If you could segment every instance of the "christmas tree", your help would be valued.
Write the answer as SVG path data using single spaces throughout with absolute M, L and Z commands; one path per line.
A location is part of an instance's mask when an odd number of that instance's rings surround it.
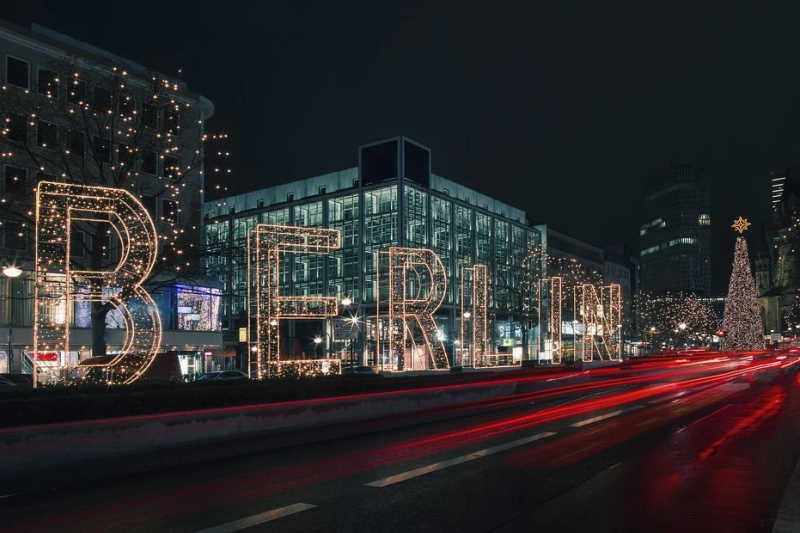
M 728 295 L 726 299 L 723 326 L 726 335 L 723 342 L 723 349 L 727 351 L 738 351 L 759 349 L 763 348 L 763 328 L 758 300 L 758 294 L 750 266 L 747 242 L 741 234 L 745 231 L 750 224 L 746 219 L 739 217 L 733 224 L 734 229 L 740 233 L 736 240 L 732 273 L 730 278 Z

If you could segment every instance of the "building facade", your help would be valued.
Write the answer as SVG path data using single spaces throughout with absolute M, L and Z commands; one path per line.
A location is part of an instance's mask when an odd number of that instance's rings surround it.
M 353 303 L 343 311 L 358 319 L 360 332 L 352 339 L 335 326 L 335 320 L 309 326 L 299 321 L 287 325 L 285 349 L 296 355 L 311 356 L 323 350 L 330 353 L 350 350 L 365 362 L 375 361 L 375 338 L 376 292 L 379 288 L 376 266 L 379 253 L 393 247 L 430 248 L 440 257 L 448 276 L 445 300 L 434 319 L 451 358 L 457 352 L 461 315 L 461 269 L 478 263 L 487 265 L 489 277 L 489 334 L 491 351 L 510 351 L 520 347 L 527 335 L 523 334 L 521 282 L 522 265 L 529 248 L 541 245 L 540 231 L 528 225 L 525 212 L 431 172 L 431 150 L 402 136 L 359 147 L 358 166 L 205 203 L 204 215 L 207 245 L 213 252 L 208 259 L 208 275 L 219 279 L 224 293 L 223 315 L 227 345 L 246 341 L 247 279 L 245 248 L 247 233 L 258 223 L 333 228 L 341 230 L 343 248 L 326 255 L 286 255 L 281 266 L 281 280 L 287 294 L 303 295 L 326 294 Z M 323 336 L 323 346 L 315 346 L 311 340 Z
M 0 368 L 20 372 L 32 343 L 34 229 L 34 194 L 38 182 L 44 180 L 128 189 L 149 211 L 161 236 L 160 257 L 180 238 L 188 246 L 199 245 L 204 184 L 204 123 L 215 111 L 210 100 L 189 90 L 185 83 L 88 44 L 34 24 L 30 30 L 0 21 L 0 115 L 2 119 L 0 146 L 0 259 L 4 265 L 17 265 L 23 272 L 17 277 L 0 276 L 0 326 L 8 327 L 8 339 L 0 358 Z M 221 343 L 218 317 L 213 316 L 216 285 L 178 279 L 167 265 L 156 264 L 153 292 L 160 308 L 165 329 L 162 348 L 197 352 Z M 114 263 L 119 243 L 95 230 L 102 222 L 71 226 L 71 260 L 78 268 L 104 270 L 100 262 Z M 72 310 L 54 309 L 56 316 L 69 317 L 73 327 L 71 353 L 60 354 L 64 364 L 92 356 L 91 313 L 84 304 L 76 303 Z M 122 342 L 119 324 L 112 311 L 106 318 L 108 350 L 112 353 Z M 198 235 L 196 242 L 182 236 Z
M 777 334 L 789 331 L 788 326 L 797 327 L 800 315 L 799 299 L 800 291 L 800 269 L 797 258 L 797 251 L 800 247 L 800 239 L 797 235 L 800 227 L 800 179 L 788 169 L 781 173 L 769 173 L 770 181 L 776 185 L 770 189 L 771 220 L 766 225 L 766 249 L 756 256 L 755 269 L 756 284 L 759 290 L 766 332 Z
M 672 175 L 665 179 L 656 181 L 649 186 L 644 198 L 645 219 L 640 227 L 640 249 L 639 253 L 641 289 L 656 294 L 668 292 L 691 292 L 703 297 L 711 297 L 711 225 L 710 192 L 708 181 L 701 172 L 689 165 L 682 165 L 673 169 Z

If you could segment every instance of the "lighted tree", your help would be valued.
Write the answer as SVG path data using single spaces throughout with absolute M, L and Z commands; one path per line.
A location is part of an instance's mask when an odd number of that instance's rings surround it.
M 710 305 L 694 294 L 690 293 L 669 293 L 656 295 L 643 291 L 633 296 L 633 308 L 636 318 L 635 322 L 637 327 L 636 334 L 639 339 L 655 347 L 666 346 L 674 347 L 687 345 L 700 346 L 705 345 L 719 327 L 719 318 Z
M 794 294 L 791 305 L 784 313 L 783 317 L 784 327 L 789 330 L 791 330 L 795 328 L 800 329 L 800 294 Z
M 225 142 L 227 135 L 206 134 L 204 124 L 213 107 L 201 97 L 189 93 L 181 80 L 146 70 L 138 66 L 115 65 L 104 62 L 89 66 L 86 59 L 59 60 L 39 65 L 36 91 L 4 84 L 0 89 L 0 157 L 6 163 L 5 194 L 0 197 L 0 225 L 5 234 L 5 249 L 18 250 L 16 261 L 25 265 L 33 254 L 33 199 L 38 181 L 45 180 L 128 189 L 143 202 L 153 216 L 159 233 L 158 262 L 149 283 L 164 286 L 174 283 L 176 279 L 202 275 L 204 251 L 199 238 L 202 223 L 200 216 L 205 181 L 205 157 L 210 156 L 211 174 L 227 174 L 223 161 L 231 154 L 223 148 L 208 152 L 204 148 L 207 142 Z M 113 268 L 118 258 L 118 244 L 103 220 L 75 223 L 71 228 L 71 260 L 76 268 L 103 271 Z M 91 307 L 92 345 L 94 355 L 106 354 L 106 322 L 112 306 L 107 302 L 92 302 Z M 112 293 L 117 288 L 103 287 Z
M 526 336 L 523 343 L 527 347 L 527 330 L 539 324 L 538 309 L 538 299 L 539 281 L 544 277 L 562 277 L 562 313 L 565 320 L 569 317 L 574 317 L 574 289 L 585 283 L 593 284 L 599 286 L 603 284 L 603 276 L 599 271 L 587 267 L 575 258 L 556 255 L 547 253 L 540 244 L 529 248 L 527 256 L 522 262 L 520 282 L 518 286 L 519 300 L 517 315 L 521 317 L 525 326 L 522 331 Z
M 734 224 L 734 228 L 740 233 L 736 240 L 733 265 L 726 302 L 722 329 L 725 333 L 723 348 L 729 351 L 750 350 L 763 348 L 763 327 L 758 300 L 758 294 L 749 261 L 747 241 L 740 235 L 750 224 L 740 217 Z

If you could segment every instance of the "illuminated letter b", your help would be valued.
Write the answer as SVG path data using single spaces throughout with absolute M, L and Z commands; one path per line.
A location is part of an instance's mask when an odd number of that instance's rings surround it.
M 156 259 L 157 235 L 153 221 L 141 203 L 129 192 L 122 189 L 42 181 L 38 185 L 36 196 L 36 224 L 34 314 L 34 354 L 43 350 L 70 352 L 70 328 L 75 301 L 102 301 L 117 311 L 125 328 L 126 334 L 119 353 L 103 363 L 78 366 L 72 378 L 118 384 L 130 383 L 142 376 L 152 362 L 160 347 L 162 328 L 156 304 L 140 284 L 148 278 Z M 107 226 L 105 233 L 117 237 L 117 245 L 109 253 L 116 263 L 111 270 L 88 270 L 73 261 L 71 237 L 74 223 L 98 227 Z

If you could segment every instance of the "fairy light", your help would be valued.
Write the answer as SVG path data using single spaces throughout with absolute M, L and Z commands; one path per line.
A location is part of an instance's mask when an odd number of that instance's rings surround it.
M 483 366 L 484 356 L 488 355 L 488 342 L 487 338 L 488 324 L 488 269 L 486 265 L 478 264 L 469 267 L 461 267 L 461 312 L 460 345 L 470 357 L 470 361 L 473 366 Z M 471 306 L 465 309 L 465 302 L 468 298 L 471 302 Z
M 391 247 L 387 251 L 376 254 L 377 286 L 376 295 L 378 324 L 381 316 L 380 284 L 388 278 L 388 322 L 384 332 L 388 337 L 390 361 L 394 362 L 387 370 L 403 371 L 413 368 L 413 361 L 407 361 L 418 348 L 410 329 L 416 325 L 421 332 L 424 352 L 433 369 L 445 369 L 450 367 L 447 355 L 440 332 L 433 315 L 443 302 L 447 289 L 447 275 L 443 264 L 438 256 L 432 249 Z M 382 254 L 388 259 L 388 265 L 385 272 L 380 267 Z M 382 335 L 379 334 L 379 354 Z M 411 344 L 411 350 L 406 349 Z
M 39 351 L 69 351 L 71 314 L 75 301 L 103 302 L 120 312 L 126 334 L 122 349 L 108 363 L 78 366 L 70 373 L 75 379 L 113 384 L 128 384 L 141 377 L 153 361 L 161 343 L 162 327 L 157 305 L 141 284 L 148 278 L 156 260 L 158 238 L 153 221 L 144 206 L 127 190 L 114 188 L 40 181 L 36 190 L 35 266 L 33 347 L 34 357 L 34 385 L 37 379 L 36 360 Z M 72 266 L 70 241 L 72 224 L 77 222 L 108 223 L 116 235 L 120 246 L 119 260 L 112 271 L 78 270 Z M 68 372 L 60 372 L 55 378 L 65 382 Z
M 260 379 L 285 373 L 287 368 L 293 367 L 301 375 L 313 375 L 324 368 L 326 373 L 339 373 L 341 368 L 337 361 L 327 359 L 315 360 L 318 364 L 303 360 L 301 364 L 280 359 L 280 321 L 287 319 L 321 319 L 338 315 L 337 298 L 324 296 L 281 296 L 281 275 L 280 268 L 281 258 L 284 253 L 305 254 L 325 254 L 341 248 L 341 232 L 335 229 L 259 224 L 249 231 L 247 241 L 248 333 L 250 342 L 257 350 L 249 352 L 248 369 L 250 376 Z
M 562 356 L 562 279 L 558 277 L 543 278 L 539 281 L 538 300 L 538 313 L 540 320 L 538 331 L 539 339 L 537 343 L 537 349 L 542 349 L 542 334 L 546 332 L 545 341 L 545 351 L 549 352 L 552 364 L 560 364 Z M 544 295 L 547 295 L 546 307 L 547 313 L 543 314 L 543 303 Z M 542 324 L 542 318 L 546 319 L 546 324 Z
M 578 345 L 584 362 L 591 362 L 596 356 L 601 360 L 621 360 L 622 343 L 621 338 L 621 325 L 622 305 L 621 288 L 619 284 L 612 284 L 596 288 L 593 284 L 583 284 L 580 288 L 576 288 L 574 294 L 574 306 L 582 320 L 583 329 L 581 341 Z
M 722 328 L 725 333 L 722 345 L 724 350 L 729 351 L 754 350 L 763 348 L 764 342 L 764 332 L 761 317 L 757 290 L 750 266 L 747 242 L 742 234 L 747 230 L 750 224 L 747 220 L 740 216 L 732 226 L 739 234 L 736 239 L 732 272 L 730 277 L 728 295 L 725 302 L 725 308 Z
M 638 326 L 638 334 L 641 339 L 649 341 L 653 346 L 682 345 L 701 345 L 706 343 L 714 332 L 720 328 L 720 321 L 711 306 L 693 293 L 669 293 L 655 295 L 645 291 L 641 291 L 633 297 L 633 308 Z M 686 327 L 679 327 L 682 323 Z M 678 333 L 673 332 L 677 329 Z

